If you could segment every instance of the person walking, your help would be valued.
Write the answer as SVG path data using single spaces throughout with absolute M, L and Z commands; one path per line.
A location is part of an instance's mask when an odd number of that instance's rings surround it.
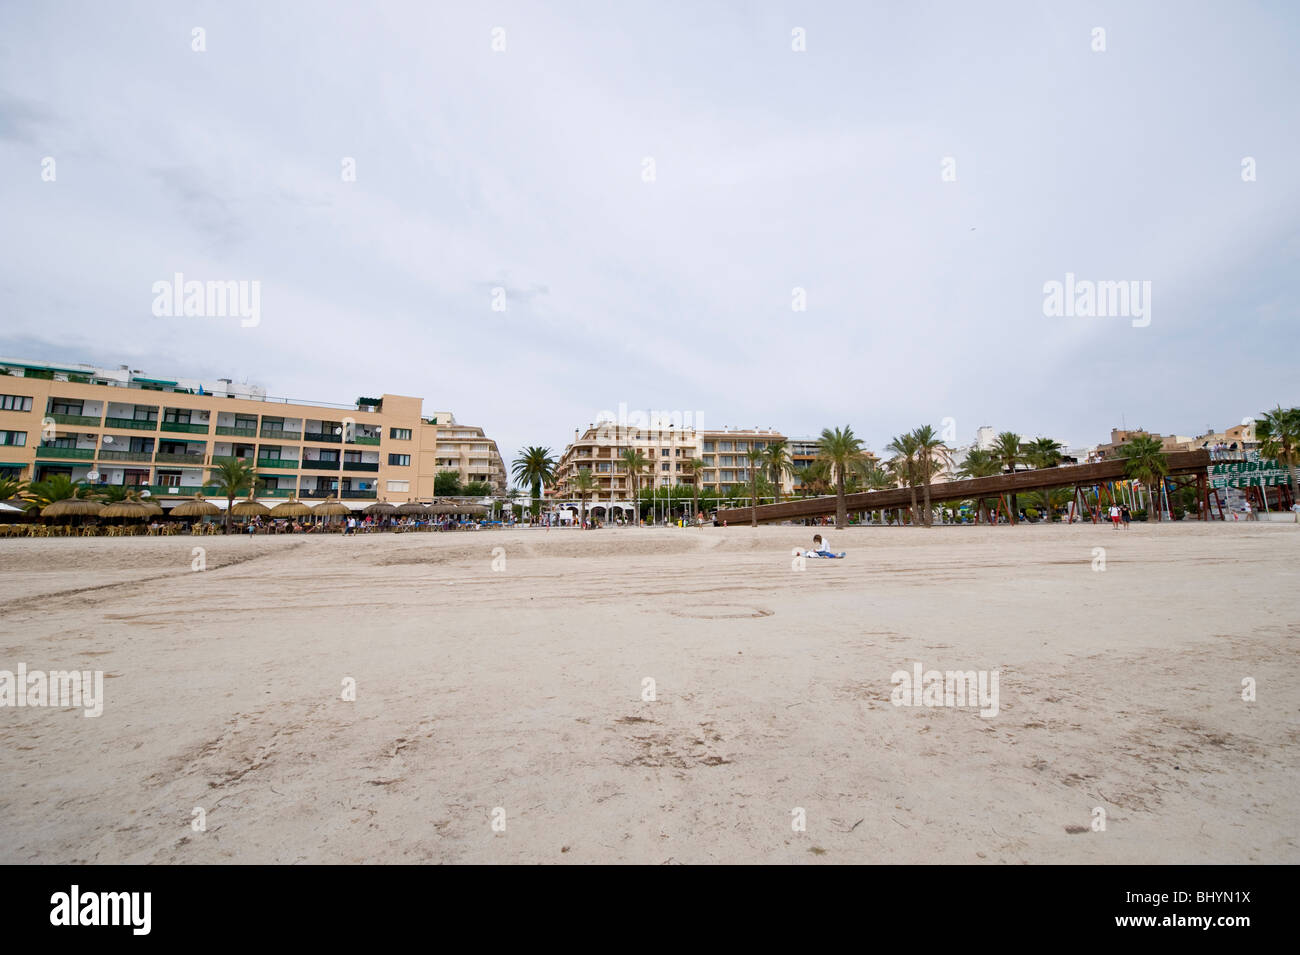
M 1114 503 L 1113 502 L 1109 509 L 1109 516 L 1112 522 L 1112 526 L 1114 530 L 1119 530 L 1122 515 L 1119 506 Z
M 1123 504 L 1121 507 L 1121 517 L 1124 530 L 1128 530 L 1130 526 L 1131 518 L 1130 510 L 1127 504 Z

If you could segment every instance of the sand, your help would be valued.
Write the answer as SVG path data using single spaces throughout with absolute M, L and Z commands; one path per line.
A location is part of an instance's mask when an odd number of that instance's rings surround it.
M 0 861 L 7 863 L 760 862 L 817 863 L 1300 863 L 1299 526 L 1183 523 L 1176 525 L 895 529 L 836 530 L 831 542 L 849 558 L 792 569 L 790 547 L 812 537 L 804 527 L 492 531 L 332 538 L 0 540 L 0 668 L 103 669 L 106 699 L 100 718 L 63 708 L 0 708 Z M 890 676 L 918 661 L 927 669 L 999 671 L 999 714 L 987 719 L 974 707 L 895 707 Z M 192 547 L 206 548 L 206 570 L 192 571 Z M 1256 702 L 1241 699 L 1246 677 L 1256 681 Z M 356 701 L 341 700 L 345 679 L 356 680 Z M 1094 547 L 1105 547 L 1106 570 L 1094 570 Z M 644 678 L 654 679 L 655 700 L 642 699 Z

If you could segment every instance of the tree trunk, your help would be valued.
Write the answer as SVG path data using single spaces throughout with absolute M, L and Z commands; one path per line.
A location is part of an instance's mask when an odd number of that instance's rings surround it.
M 844 482 L 843 469 L 841 468 L 840 473 L 837 479 L 837 492 L 836 525 L 837 529 L 841 529 L 845 527 L 847 523 L 847 509 L 845 497 L 845 487 Z
M 909 484 L 910 495 L 911 499 L 911 521 L 913 526 L 916 526 L 919 516 L 918 498 L 917 497 L 916 488 L 914 484 Z
M 923 486 L 924 500 L 924 519 L 926 527 L 933 527 L 933 517 L 931 504 L 930 485 L 928 475 Z
M 228 536 L 230 531 L 231 512 L 233 505 L 234 495 L 228 495 L 228 505 L 224 517 L 224 529 L 223 533 Z

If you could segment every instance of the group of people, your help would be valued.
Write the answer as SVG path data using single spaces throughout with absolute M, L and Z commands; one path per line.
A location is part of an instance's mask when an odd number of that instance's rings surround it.
M 1120 529 L 1121 523 L 1125 530 L 1129 529 L 1131 518 L 1130 510 L 1127 504 L 1118 504 L 1112 503 L 1109 509 L 1109 516 L 1114 529 Z

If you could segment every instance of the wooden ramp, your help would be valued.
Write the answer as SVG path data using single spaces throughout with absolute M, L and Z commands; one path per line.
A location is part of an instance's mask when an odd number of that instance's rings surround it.
M 1117 459 L 1099 463 L 1030 470 L 994 476 L 931 484 L 930 495 L 932 504 L 1005 495 L 1054 488 L 1089 488 L 1125 478 L 1125 460 Z M 756 511 L 758 522 L 773 522 L 834 515 L 836 510 L 836 496 L 788 500 L 781 503 L 719 510 L 717 520 L 738 524 L 751 522 L 751 511 Z M 1208 470 L 1211 460 L 1209 450 L 1166 453 L 1170 478 L 1195 476 L 1198 492 L 1199 518 L 1208 518 Z M 887 490 L 846 494 L 846 505 L 849 513 L 911 506 L 911 491 L 905 487 Z M 916 489 L 918 503 L 923 502 L 923 488 Z

